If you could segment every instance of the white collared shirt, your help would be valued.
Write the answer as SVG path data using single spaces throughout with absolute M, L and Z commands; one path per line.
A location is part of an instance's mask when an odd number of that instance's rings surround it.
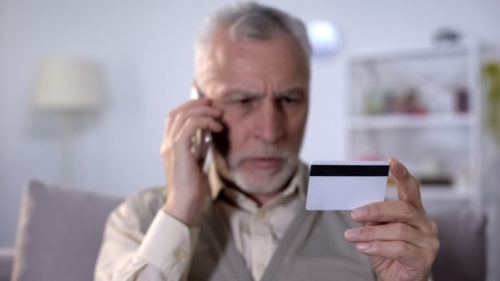
M 226 188 L 222 190 L 223 195 L 220 201 L 217 205 L 221 210 L 227 223 L 230 227 L 237 249 L 244 258 L 247 266 L 255 280 L 260 280 L 264 271 L 269 263 L 279 241 L 284 235 L 287 229 L 298 210 L 304 206 L 304 199 L 301 193 L 299 193 L 299 185 L 301 181 L 302 173 L 299 171 L 284 190 L 273 198 L 263 206 L 259 207 L 254 201 L 237 190 Z

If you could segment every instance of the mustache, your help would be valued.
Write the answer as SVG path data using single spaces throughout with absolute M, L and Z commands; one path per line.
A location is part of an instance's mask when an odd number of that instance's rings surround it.
M 251 149 L 253 150 L 239 152 L 232 155 L 230 161 L 232 165 L 237 165 L 243 161 L 247 158 L 272 158 L 289 159 L 295 157 L 295 153 L 294 153 L 288 149 L 285 149 L 274 146 L 261 146 Z

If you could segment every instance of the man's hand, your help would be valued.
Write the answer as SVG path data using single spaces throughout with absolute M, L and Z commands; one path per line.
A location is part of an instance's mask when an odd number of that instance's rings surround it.
M 161 153 L 163 158 L 167 189 L 167 200 L 162 209 L 168 214 L 176 218 L 189 226 L 196 226 L 205 201 L 210 195 L 207 178 L 202 169 L 203 162 L 196 158 L 191 151 L 192 139 L 198 129 L 205 129 L 216 132 L 223 131 L 223 125 L 216 120 L 222 116 L 222 110 L 211 106 L 211 101 L 208 99 L 199 99 L 197 100 L 191 100 L 174 110 L 170 112 L 166 120 L 165 135 L 161 147 Z
M 373 269 L 380 280 L 389 281 L 398 281 L 402 280 L 415 281 L 427 280 L 433 263 L 439 248 L 439 242 L 437 238 L 437 226 L 435 222 L 428 218 L 422 204 L 418 182 L 398 160 L 390 158 L 390 171 L 398 186 L 398 194 L 399 200 L 373 203 L 354 210 L 351 214 L 354 220 L 365 225 L 363 227 L 346 230 L 345 235 L 347 240 L 356 244 L 358 250 L 368 256 Z

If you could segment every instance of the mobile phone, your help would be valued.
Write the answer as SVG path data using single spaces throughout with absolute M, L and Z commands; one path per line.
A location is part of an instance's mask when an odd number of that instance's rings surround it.
M 192 138 L 192 143 L 191 150 L 195 157 L 198 161 L 203 162 L 207 155 L 212 139 L 211 132 L 207 129 L 198 129 L 195 134 Z M 195 85 L 191 88 L 190 99 L 202 99 L 206 97 L 201 93 Z

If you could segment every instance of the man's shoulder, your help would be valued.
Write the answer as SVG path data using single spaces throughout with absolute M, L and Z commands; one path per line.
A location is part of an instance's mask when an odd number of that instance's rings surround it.
M 149 211 L 155 213 L 164 205 L 165 201 L 165 188 L 162 186 L 154 186 L 156 187 L 151 187 L 143 189 L 138 192 L 134 195 L 128 197 L 125 203 L 129 205 L 133 209 L 137 211 Z
M 156 186 L 147 188 L 141 190 L 135 194 L 127 198 L 118 209 L 126 210 L 127 215 L 135 217 L 139 224 L 141 233 L 145 233 L 156 214 L 161 208 L 164 204 L 166 200 L 165 195 L 165 186 Z
M 126 200 L 132 203 L 143 204 L 153 206 L 160 204 L 161 207 L 165 202 L 165 187 L 163 186 L 152 186 L 154 187 L 145 188 L 141 190 L 135 194 L 130 197 Z

